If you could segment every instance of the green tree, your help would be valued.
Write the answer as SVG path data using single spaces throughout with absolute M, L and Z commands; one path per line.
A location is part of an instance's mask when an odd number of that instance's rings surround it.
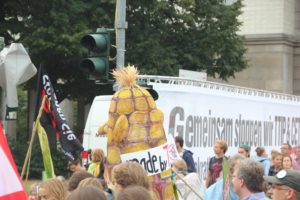
M 84 57 L 87 53 L 85 49 L 80 44 L 80 40 L 83 35 L 88 33 L 95 32 L 97 27 L 104 26 L 113 26 L 113 20 L 115 5 L 114 1 L 110 0 L 97 1 L 97 0 L 88 1 L 72 0 L 67 1 L 61 0 L 48 1 L 44 0 L 18 1 L 13 1 L 4 0 L 4 5 L 0 21 L 3 21 L 5 26 L 1 26 L 0 35 L 4 35 L 6 39 L 6 43 L 13 42 L 21 42 L 29 49 L 29 53 L 34 64 L 38 67 L 42 65 L 46 68 L 52 80 L 53 84 L 58 91 L 58 94 L 62 93 L 61 97 L 72 96 L 76 98 L 80 95 L 84 96 L 95 95 L 88 90 L 90 86 L 86 78 L 85 74 L 78 69 L 80 59 Z M 36 81 L 31 81 L 30 88 L 35 87 Z M 59 78 L 63 84 L 56 84 Z M 18 37 L 13 37 L 16 33 Z
M 1 37 L 5 37 L 6 41 L 6 44 L 10 43 L 15 41 L 14 36 L 15 38 L 15 35 L 21 32 L 24 26 L 22 22 L 18 18 L 23 15 L 21 14 L 22 8 L 20 4 L 19 4 L 17 0 L 3 0 L 1 1 L 0 12 L 0 25 L 1 23 L 0 30 L 0 35 Z
M 18 96 L 18 112 L 17 110 L 18 115 L 18 119 L 22 119 L 21 120 L 17 120 L 17 131 L 18 135 L 23 135 L 27 136 L 27 120 L 26 120 L 28 116 L 29 111 L 28 108 L 28 95 L 26 90 L 24 90 L 24 85 L 20 85 L 22 86 L 18 86 L 17 90 Z
M 211 76 L 218 76 L 223 79 L 233 76 L 237 72 L 247 67 L 247 63 L 244 57 L 245 49 L 243 45 L 243 38 L 237 34 L 240 23 L 237 18 L 241 12 L 242 4 L 240 0 L 229 6 L 224 4 L 222 0 L 165 0 L 159 1 L 137 0 L 127 2 L 127 20 L 129 24 L 126 34 L 126 63 L 134 64 L 140 68 L 143 73 L 162 75 L 177 75 L 179 68 L 199 71 L 204 70 Z M 91 95 L 85 86 L 86 78 L 78 69 L 79 62 L 87 53 L 79 43 L 80 39 L 84 34 L 93 32 L 99 27 L 114 27 L 114 21 L 115 1 L 109 0 L 96 1 L 62 0 L 47 1 L 43 0 L 21 1 L 13 1 L 4 0 L 3 14 L 0 19 L 4 25 L 0 30 L 6 37 L 10 33 L 18 33 L 19 38 L 17 41 L 23 42 L 29 49 L 33 62 L 38 66 L 42 63 L 47 69 L 55 86 L 57 79 L 61 78 L 65 84 L 59 85 L 65 96 Z
M 154 1 L 141 0 L 137 1 L 131 1 L 128 6 L 128 18 L 129 26 L 126 39 L 127 49 L 126 56 L 127 62 L 135 64 L 142 69 L 143 72 L 149 74 L 172 75 L 177 75 L 179 68 L 198 71 L 205 70 L 209 76 L 218 76 L 225 80 L 229 77 L 234 76 L 234 73 L 242 70 L 247 67 L 247 62 L 244 57 L 246 50 L 243 44 L 243 38 L 237 34 L 238 29 L 241 24 L 238 20 L 238 17 L 241 13 L 242 4 L 240 0 L 229 6 L 224 4 L 222 0 L 172 0 Z

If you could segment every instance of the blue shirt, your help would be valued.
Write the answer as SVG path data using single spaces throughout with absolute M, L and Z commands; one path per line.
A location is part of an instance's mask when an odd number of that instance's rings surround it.
M 266 197 L 264 192 L 260 192 L 258 193 L 254 193 L 242 199 L 243 200 L 265 200 L 266 198 L 264 197 Z
M 207 188 L 204 194 L 204 199 L 207 200 L 223 200 L 223 179 L 218 179 L 216 183 Z M 240 199 L 238 195 L 233 191 L 232 187 L 230 187 L 229 195 L 231 200 L 238 200 Z

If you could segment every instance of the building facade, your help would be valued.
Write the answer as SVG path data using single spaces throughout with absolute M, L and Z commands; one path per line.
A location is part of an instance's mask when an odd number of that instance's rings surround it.
M 245 43 L 247 50 L 246 58 L 249 62 L 249 67 L 241 72 L 235 74 L 235 78 L 230 78 L 227 83 L 247 87 L 269 90 L 291 94 L 300 95 L 300 0 L 243 0 L 243 13 L 240 17 L 240 19 L 243 24 L 240 29 L 239 34 L 245 36 Z M 208 79 L 214 81 L 221 81 L 214 79 Z

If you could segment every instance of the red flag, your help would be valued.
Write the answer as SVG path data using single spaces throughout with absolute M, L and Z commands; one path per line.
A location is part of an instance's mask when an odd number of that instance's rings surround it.
M 3 132 L 2 125 L 0 122 L 0 177 L 0 200 L 27 200 L 27 195 L 25 191 L 19 175 L 13 158 L 11 153 L 5 136 Z

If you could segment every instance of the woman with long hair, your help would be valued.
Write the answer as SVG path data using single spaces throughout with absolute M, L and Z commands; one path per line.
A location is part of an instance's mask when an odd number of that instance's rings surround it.
M 63 181 L 60 180 L 56 178 L 54 178 L 45 181 L 41 183 L 38 193 L 39 200 L 64 200 L 67 198 L 67 194 L 68 194 L 66 186 Z
M 105 157 L 104 152 L 103 150 L 98 148 L 99 149 L 93 149 L 91 153 L 91 161 L 92 161 L 88 168 L 88 172 L 90 173 L 95 177 L 99 178 L 103 178 L 104 172 L 104 165 Z

